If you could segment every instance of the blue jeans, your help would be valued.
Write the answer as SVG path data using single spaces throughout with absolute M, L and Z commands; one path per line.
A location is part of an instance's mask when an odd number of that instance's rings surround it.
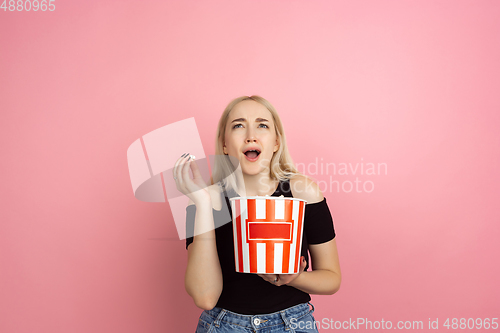
M 210 310 L 205 310 L 201 313 L 195 333 L 231 333 L 235 332 L 258 333 L 276 333 L 280 332 L 295 333 L 319 333 L 313 316 L 314 308 L 311 302 L 304 303 L 276 312 L 270 314 L 246 315 L 236 313 L 217 307 Z M 312 309 L 309 308 L 308 304 L 312 305 Z

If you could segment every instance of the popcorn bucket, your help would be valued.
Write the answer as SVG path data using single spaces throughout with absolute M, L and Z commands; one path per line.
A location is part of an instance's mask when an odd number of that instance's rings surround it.
M 247 273 L 272 274 L 295 274 L 299 272 L 302 243 L 303 224 L 306 200 L 282 196 L 278 197 L 270 196 L 254 196 L 252 197 L 240 197 L 230 198 L 233 215 L 233 228 L 234 248 L 236 272 Z

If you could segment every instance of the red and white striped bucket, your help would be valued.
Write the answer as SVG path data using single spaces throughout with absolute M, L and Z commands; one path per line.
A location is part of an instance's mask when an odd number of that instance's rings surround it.
M 235 261 L 236 271 L 243 273 L 276 274 L 295 274 L 299 272 L 302 242 L 303 224 L 306 200 L 288 197 L 260 196 L 253 197 L 238 197 L 230 199 L 233 216 L 233 230 Z

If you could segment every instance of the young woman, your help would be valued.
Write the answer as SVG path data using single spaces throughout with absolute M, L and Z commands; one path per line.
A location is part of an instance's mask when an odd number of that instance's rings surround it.
M 229 103 L 219 121 L 216 140 L 216 157 L 212 179 L 212 185 L 208 186 L 204 183 L 197 166 L 186 152 L 176 163 L 173 171 L 178 189 L 191 199 L 186 209 L 188 235 L 196 235 L 186 239 L 188 262 L 185 277 L 185 288 L 198 307 L 204 310 L 200 316 L 196 332 L 318 332 L 313 315 L 314 308 L 310 302 L 310 294 L 331 295 L 339 290 L 341 279 L 333 222 L 326 200 L 316 183 L 296 170 L 288 151 L 282 123 L 274 107 L 264 98 L 256 95 L 239 97 Z M 267 195 L 292 197 L 306 200 L 300 269 L 298 274 L 261 274 L 237 273 L 235 267 L 232 222 L 224 214 L 224 207 L 230 207 L 229 198 L 240 196 L 263 196 Z M 307 271 L 309 260 L 308 250 L 310 254 L 312 271 Z M 193 180 L 189 174 L 189 169 L 193 174 Z

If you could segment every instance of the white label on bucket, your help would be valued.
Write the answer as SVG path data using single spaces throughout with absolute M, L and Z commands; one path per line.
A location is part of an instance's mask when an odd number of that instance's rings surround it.
M 275 243 L 274 254 L 274 272 L 278 274 L 283 273 L 282 271 L 282 267 L 283 247 L 283 243 Z
M 266 273 L 266 259 L 265 261 L 266 255 L 266 244 L 264 243 L 258 243 L 256 244 L 257 254 L 257 258 L 264 258 L 264 260 L 257 260 L 257 269 L 258 273 Z
M 265 219 L 266 217 L 266 199 L 260 199 L 260 198 L 255 200 L 256 212 L 256 218 L 259 219 Z
M 248 236 L 248 240 L 255 240 L 253 241 L 261 240 L 263 241 L 268 240 L 291 241 L 292 233 L 292 222 L 250 222 L 249 220 L 248 225 L 249 232 Z M 274 229 L 274 233 L 264 232 L 260 229 L 260 238 L 255 236 L 259 234 L 258 227 L 262 226 L 266 226 L 275 226 L 280 225 L 284 227 L 276 233 Z
M 276 199 L 275 202 L 275 218 L 278 219 L 284 219 L 285 217 L 285 200 L 281 199 Z

